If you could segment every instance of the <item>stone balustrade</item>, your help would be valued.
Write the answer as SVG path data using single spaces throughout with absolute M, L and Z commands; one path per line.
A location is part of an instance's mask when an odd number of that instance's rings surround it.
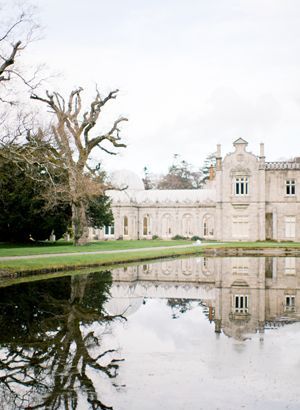
M 275 170 L 282 169 L 300 169 L 300 162 L 290 161 L 277 161 L 273 162 L 266 162 L 265 165 L 265 169 L 277 169 Z

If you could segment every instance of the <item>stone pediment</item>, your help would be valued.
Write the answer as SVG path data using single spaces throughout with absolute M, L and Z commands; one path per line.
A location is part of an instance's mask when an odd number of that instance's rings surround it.
M 235 141 L 234 141 L 233 145 L 241 144 L 244 145 L 248 145 L 248 142 L 242 138 L 239 138 Z

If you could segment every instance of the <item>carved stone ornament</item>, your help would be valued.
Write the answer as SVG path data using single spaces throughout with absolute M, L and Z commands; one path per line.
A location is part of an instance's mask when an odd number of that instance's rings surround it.
M 247 176 L 251 175 L 251 172 L 249 168 L 246 168 L 240 165 L 237 166 L 231 169 L 230 175 L 233 176 Z

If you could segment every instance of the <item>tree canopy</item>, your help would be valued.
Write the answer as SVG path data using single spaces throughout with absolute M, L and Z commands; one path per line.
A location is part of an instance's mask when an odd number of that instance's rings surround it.
M 209 176 L 211 166 L 214 167 L 216 162 L 215 157 L 215 152 L 207 156 L 202 166 L 196 168 L 191 164 L 184 160 L 182 160 L 178 154 L 174 155 L 172 164 L 169 167 L 167 173 L 159 177 L 152 178 L 146 166 L 144 169 L 144 179 L 145 189 L 198 189 L 203 188 L 204 185 Z
M 25 242 L 31 240 L 44 240 L 49 238 L 51 232 L 55 232 L 56 237 L 59 238 L 65 233 L 70 225 L 71 217 L 70 207 L 66 204 L 57 204 L 49 209 L 46 198 L 48 184 L 47 177 L 37 164 L 29 167 L 28 163 L 19 161 L 16 163 L 6 155 L 4 148 L 0 152 L 0 241 L 12 242 Z

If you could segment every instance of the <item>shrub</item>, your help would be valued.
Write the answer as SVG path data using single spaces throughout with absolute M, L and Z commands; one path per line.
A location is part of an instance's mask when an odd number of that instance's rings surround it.
M 189 238 L 179 235 L 176 235 L 170 239 L 174 240 L 186 240 Z
M 195 235 L 192 237 L 191 238 L 192 241 L 197 241 L 198 240 L 203 241 L 204 239 L 196 235 Z

